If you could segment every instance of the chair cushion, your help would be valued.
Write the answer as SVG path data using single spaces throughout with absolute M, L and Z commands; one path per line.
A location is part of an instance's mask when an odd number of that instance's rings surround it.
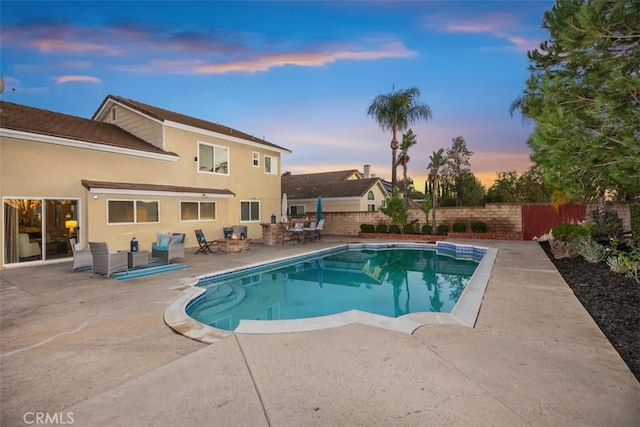
M 170 239 L 171 235 L 170 233 L 158 233 L 157 238 L 157 247 L 167 247 L 169 244 Z
M 169 244 L 175 244 L 184 243 L 184 239 L 185 235 L 181 233 L 175 233 L 171 235 L 169 242 Z

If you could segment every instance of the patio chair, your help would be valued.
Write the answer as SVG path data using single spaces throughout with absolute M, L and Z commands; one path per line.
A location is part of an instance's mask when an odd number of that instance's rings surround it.
M 174 259 L 185 259 L 185 233 L 158 233 L 157 241 L 152 243 L 152 258 L 158 258 L 167 263 L 169 263 Z
M 297 243 L 303 243 L 304 239 L 304 235 L 306 232 L 304 229 L 304 224 L 301 222 L 296 222 L 293 228 L 289 230 L 293 232 L 294 239 L 295 239 Z
M 325 220 L 324 219 L 320 219 L 316 227 L 315 234 L 315 239 L 318 239 L 316 240 L 321 241 L 321 232 L 323 229 Z
M 201 229 L 196 229 L 195 232 L 196 238 L 198 242 L 199 246 L 198 250 L 194 253 L 196 254 L 200 253 L 205 254 L 213 254 L 211 247 L 217 243 L 214 241 L 207 241 L 205 235 Z
M 91 268 L 93 264 L 93 256 L 90 248 L 82 248 L 81 244 L 77 243 L 75 238 L 69 239 L 70 245 L 73 253 L 73 257 L 72 272 L 80 268 L 88 267 Z
M 106 242 L 89 242 L 90 249 L 93 256 L 92 275 L 97 274 L 103 274 L 108 279 L 113 273 L 121 271 L 128 271 L 128 256 L 127 252 L 119 252 L 111 253 Z
M 307 239 L 312 242 L 315 241 L 316 235 L 317 225 L 317 221 L 314 220 L 310 222 L 309 227 L 304 227 L 303 229 L 305 232 L 305 240 Z

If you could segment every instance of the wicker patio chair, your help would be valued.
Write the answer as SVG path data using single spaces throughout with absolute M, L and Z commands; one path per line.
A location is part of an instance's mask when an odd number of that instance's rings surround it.
M 128 256 L 127 252 L 119 252 L 111 253 L 106 242 L 89 242 L 89 246 L 93 256 L 92 274 L 104 274 L 107 279 L 114 273 L 120 271 L 128 271 Z
M 157 241 L 152 243 L 152 258 L 158 258 L 167 263 L 169 263 L 174 259 L 185 259 L 185 233 L 169 233 L 167 234 L 159 233 Z
M 75 238 L 69 239 L 70 245 L 72 249 L 73 255 L 73 259 L 72 272 L 80 268 L 87 267 L 91 268 L 93 264 L 93 256 L 90 248 L 76 248 L 77 244 Z

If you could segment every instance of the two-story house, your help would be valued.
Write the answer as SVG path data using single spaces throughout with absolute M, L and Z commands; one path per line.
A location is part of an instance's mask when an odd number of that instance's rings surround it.
M 187 235 L 187 247 L 196 246 L 194 229 L 202 229 L 208 238 L 223 238 L 223 227 L 242 225 L 247 227 L 247 237 L 258 237 L 261 233 L 260 221 L 267 221 L 271 212 L 279 210 L 281 197 L 280 180 L 281 155 L 291 150 L 231 128 L 118 96 L 108 95 L 90 119 L 82 118 L 7 102 L 0 102 L 0 194 L 2 198 L 2 267 L 68 259 L 72 254 L 67 240 L 74 236 L 86 246 L 89 241 L 105 241 L 113 251 L 127 249 L 132 238 L 137 238 L 141 249 L 149 249 L 158 232 L 181 232 Z

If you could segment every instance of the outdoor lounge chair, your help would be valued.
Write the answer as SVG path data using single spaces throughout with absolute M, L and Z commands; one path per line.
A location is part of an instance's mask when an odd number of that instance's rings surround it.
M 201 229 L 196 229 L 195 232 L 196 238 L 198 242 L 199 246 L 198 250 L 194 253 L 196 254 L 200 253 L 205 254 L 213 254 L 211 247 L 217 243 L 214 241 L 207 241 L 205 235 Z
M 73 260 L 72 271 L 85 267 L 92 267 L 93 263 L 93 256 L 90 248 L 82 248 L 80 244 L 76 243 L 76 239 L 74 238 L 69 239 L 70 245 L 72 249 L 73 255 Z
M 167 263 L 169 263 L 174 259 L 185 259 L 185 233 L 158 233 L 157 241 L 152 243 L 152 258 L 158 258 Z
M 97 274 L 104 274 L 107 279 L 114 273 L 120 271 L 128 271 L 128 256 L 127 252 L 119 252 L 111 253 L 106 242 L 89 242 L 90 249 L 93 256 L 92 275 Z

